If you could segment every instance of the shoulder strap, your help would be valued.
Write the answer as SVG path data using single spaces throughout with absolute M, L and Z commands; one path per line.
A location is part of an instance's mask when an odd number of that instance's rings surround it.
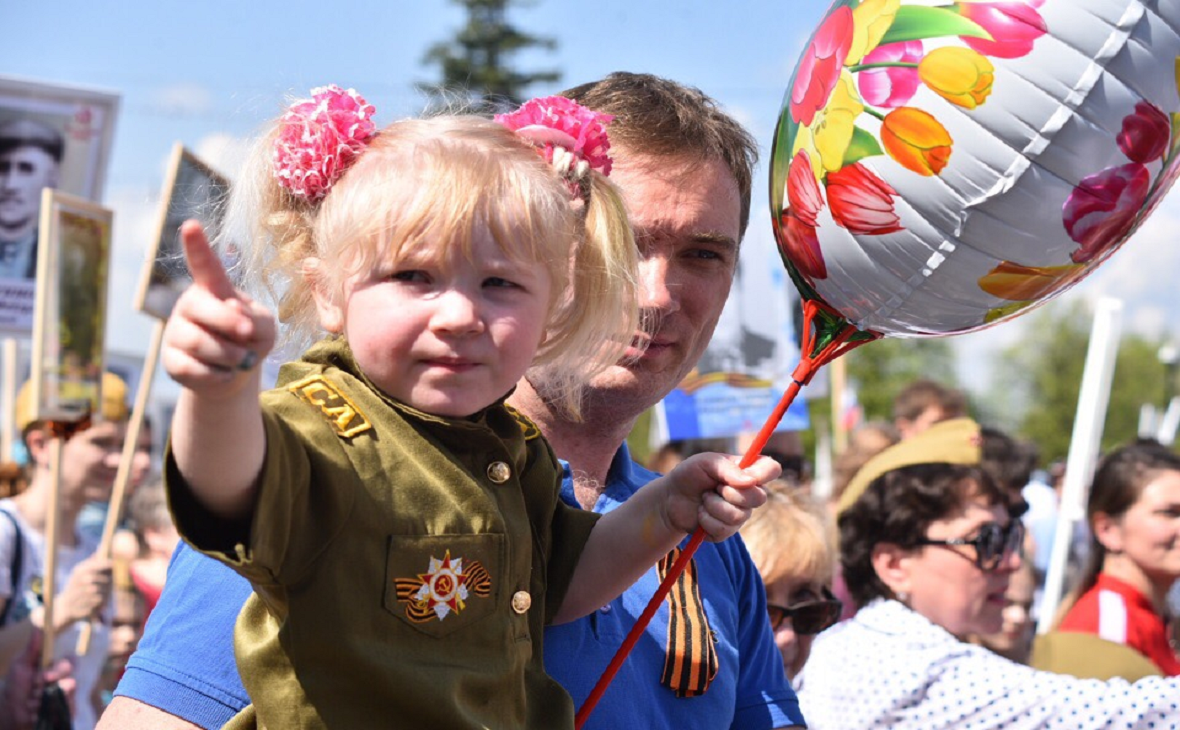
M 23 538 L 17 518 L 6 510 L 0 508 L 0 513 L 6 516 L 12 523 L 14 530 L 14 545 L 10 569 L 11 587 L 10 593 L 4 604 L 3 610 L 0 610 L 0 626 L 5 625 L 11 608 L 16 598 L 16 594 L 19 584 L 22 565 Z

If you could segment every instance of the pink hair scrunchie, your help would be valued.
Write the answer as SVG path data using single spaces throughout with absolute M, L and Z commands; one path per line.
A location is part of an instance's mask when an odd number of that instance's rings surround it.
M 273 173 L 278 183 L 296 197 L 310 203 L 318 202 L 351 165 L 375 135 L 377 130 L 372 118 L 376 110 L 353 89 L 344 90 L 334 85 L 312 89 L 312 99 L 296 101 L 281 118 L 279 132 L 273 144 Z

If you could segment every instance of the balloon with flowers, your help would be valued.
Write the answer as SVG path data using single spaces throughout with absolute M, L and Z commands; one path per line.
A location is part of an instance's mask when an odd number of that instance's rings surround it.
M 793 381 L 741 462 L 752 463 L 797 393 L 824 364 L 855 347 L 880 338 L 948 336 L 997 325 L 1069 289 L 1116 252 L 1160 202 L 1180 172 L 1180 0 L 838 0 L 830 7 L 803 50 L 784 98 L 772 147 L 770 191 L 774 231 L 783 262 L 804 301 L 804 337 Z M 625 656 L 704 537 L 698 530 L 619 652 Z M 579 723 L 601 693 L 602 681 L 579 712 Z
M 972 331 L 999 323 L 1070 288 L 1115 252 L 1157 206 L 1180 170 L 1177 153 L 1177 58 L 1180 53 L 1180 5 L 1172 0 L 1032 0 L 980 1 L 840 0 L 830 8 L 804 50 L 785 98 L 772 150 L 771 201 L 781 258 L 805 299 L 819 303 L 862 341 L 884 336 L 940 336 Z

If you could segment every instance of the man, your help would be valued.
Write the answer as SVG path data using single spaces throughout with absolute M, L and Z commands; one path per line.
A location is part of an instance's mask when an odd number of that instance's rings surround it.
M 749 213 L 751 171 L 757 148 L 747 133 L 700 92 L 646 75 L 616 74 L 566 93 L 587 107 L 617 116 L 610 129 L 614 162 L 611 177 L 626 198 L 639 247 L 644 331 L 636 336 L 635 358 L 604 373 L 588 389 L 580 422 L 569 422 L 545 395 L 544 372 L 532 372 L 519 385 L 510 402 L 533 420 L 568 465 L 562 497 L 569 503 L 602 512 L 610 510 L 654 476 L 632 463 L 624 441 L 638 415 L 661 399 L 691 370 L 707 344 L 727 297 Z M 694 561 L 697 591 L 676 606 L 676 616 L 709 621 L 696 646 L 713 651 L 677 653 L 691 635 L 669 629 L 669 608 L 665 603 L 588 723 L 586 728 L 784 728 L 803 722 L 770 631 L 761 580 L 739 539 L 703 544 Z M 234 573 L 182 545 L 171 566 L 162 597 L 100 727 L 121 730 L 175 730 L 219 727 L 248 701 L 238 679 L 232 653 L 232 625 L 250 587 Z M 586 618 L 545 631 L 545 667 L 581 705 L 660 580 L 655 567 L 622 597 Z
M 1035 470 L 1038 453 L 1034 444 L 1017 440 L 1005 432 L 995 427 L 983 426 L 980 430 L 982 442 L 982 463 L 990 472 L 997 483 L 1009 495 L 1010 509 L 1014 516 L 1021 517 L 1028 512 L 1028 504 L 1023 495 L 1023 490 L 1029 483 Z
M 57 188 L 65 142 L 60 132 L 46 124 L 31 119 L 19 118 L 0 124 L 0 278 L 35 279 L 38 226 L 42 188 Z
M 967 409 L 966 398 L 962 392 L 928 379 L 919 379 L 912 382 L 900 391 L 893 401 L 893 413 L 894 423 L 903 441 L 921 433 L 934 424 L 942 421 L 966 416 Z
M 609 129 L 615 161 L 611 176 L 626 201 L 640 251 L 641 304 L 646 348 L 636 360 L 615 367 L 591 383 L 579 424 L 562 418 L 535 385 L 545 378 L 528 376 L 516 391 L 512 402 L 535 421 L 569 469 L 563 495 L 567 501 L 602 513 L 614 508 L 654 476 L 632 462 L 623 442 L 639 415 L 670 392 L 693 368 L 708 343 L 728 295 L 749 216 L 751 178 L 757 143 L 701 92 L 647 75 L 613 74 L 602 81 L 574 88 L 566 94 L 585 106 L 616 117 Z M 592 714 L 585 728 L 773 728 L 802 722 L 783 678 L 782 663 L 767 622 L 762 582 L 740 539 L 701 547 L 694 559 L 696 590 L 679 591 L 689 600 L 662 604 L 647 631 Z M 654 568 L 622 596 L 592 615 L 545 631 L 546 669 L 568 689 L 579 707 L 660 583 L 660 569 Z M 686 650 L 711 643 L 716 655 Z M 702 628 L 704 633 L 681 632 L 687 622 Z
M 85 537 L 77 527 L 78 516 L 85 503 L 109 499 L 120 459 L 128 414 L 125 383 L 108 372 L 103 379 L 102 420 L 67 437 L 61 448 L 61 466 L 57 477 L 59 528 L 53 622 L 57 632 L 56 655 L 63 658 L 73 655 L 82 624 L 98 614 L 87 655 L 73 658 L 76 683 L 74 728 L 88 730 L 96 723 L 97 710 L 90 696 L 105 661 L 109 636 L 109 613 L 102 610 L 108 599 L 111 585 L 110 561 L 94 555 L 98 541 Z M 44 627 L 46 619 L 41 591 L 44 582 L 46 528 L 50 515 L 50 499 L 55 479 L 50 452 L 51 426 L 33 419 L 32 391 L 27 382 L 18 395 L 15 408 L 17 427 L 21 430 L 29 455 L 29 488 L 0 504 L 0 560 L 0 604 L 8 607 L 0 632 L 0 676 L 8 675 L 14 636 L 27 641 L 31 627 Z M 148 467 L 147 453 L 140 453 L 133 465 L 131 481 L 141 480 Z

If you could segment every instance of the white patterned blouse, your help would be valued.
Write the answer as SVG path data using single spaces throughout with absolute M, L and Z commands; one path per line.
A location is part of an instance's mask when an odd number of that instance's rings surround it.
M 854 730 L 860 728 L 890 728 L 978 730 L 1005 728 L 1156 730 L 1180 728 L 1180 678 L 1147 678 L 1131 684 L 1123 680 L 1098 681 L 1039 671 L 1007 660 L 981 647 L 968 644 L 896 601 L 879 599 L 864 607 L 856 616 L 819 635 L 796 685 L 801 707 L 811 730 Z

